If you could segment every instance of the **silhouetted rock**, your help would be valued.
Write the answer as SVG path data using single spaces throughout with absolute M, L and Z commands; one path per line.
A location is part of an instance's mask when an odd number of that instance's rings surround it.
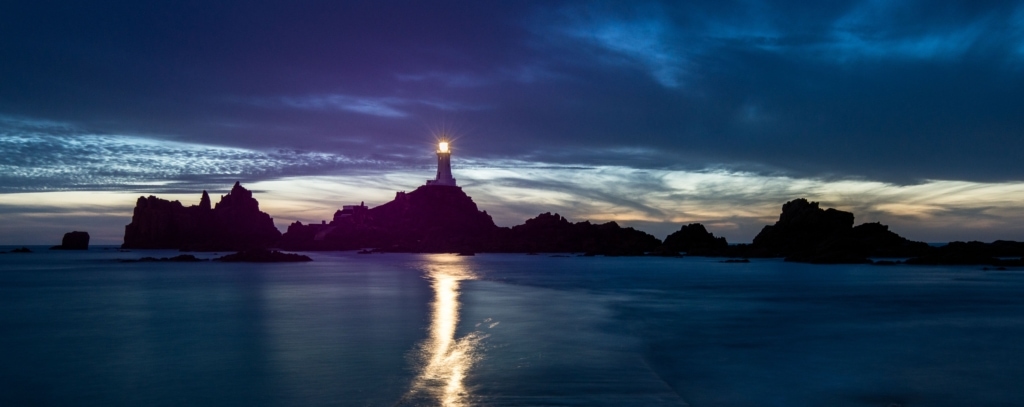
M 711 233 L 700 223 L 695 223 L 682 226 L 678 232 L 677 231 L 667 236 L 659 251 L 667 253 L 677 252 L 685 252 L 692 255 L 715 254 L 723 251 L 727 249 L 729 245 L 724 237 L 716 237 Z
M 976 241 L 966 242 L 952 242 L 944 246 L 933 248 L 927 253 L 914 258 L 909 259 L 904 263 L 919 265 L 981 265 L 1004 266 L 1019 266 L 1024 265 L 1024 243 L 1000 240 L 990 244 Z
M 207 191 L 203 189 L 199 207 L 203 210 L 208 210 L 212 209 L 211 200 Z M 240 183 L 236 182 L 235 185 L 240 187 Z
M 928 253 L 931 249 L 929 245 L 925 243 L 908 240 L 889 230 L 889 226 L 874 222 L 859 225 L 846 232 L 834 236 L 830 240 L 822 243 L 826 250 L 832 246 L 839 250 L 854 251 L 870 257 L 907 257 L 918 256 Z
M 220 202 L 211 209 L 209 197 L 205 190 L 198 206 L 185 207 L 178 201 L 168 201 L 152 196 L 138 198 L 131 224 L 126 226 L 123 248 L 152 249 L 174 249 L 204 251 L 239 250 L 269 246 L 281 237 L 270 216 L 259 210 L 258 202 L 252 197 L 252 193 L 236 182 L 229 194 L 222 196 Z
M 853 227 L 854 217 L 852 213 L 832 209 L 822 210 L 817 202 L 809 202 L 805 199 L 798 199 L 786 203 L 778 221 L 773 225 L 765 226 L 755 238 L 750 248 L 764 251 L 774 255 L 786 257 L 786 261 L 804 262 L 819 264 L 845 264 L 870 263 L 869 257 L 904 257 L 919 256 L 929 252 L 930 248 L 927 244 L 908 240 L 888 230 L 888 226 L 877 223 L 868 223 Z
M 281 239 L 280 247 L 291 250 L 354 250 L 374 247 L 377 251 L 400 252 L 438 252 L 461 253 L 500 252 L 587 252 L 606 255 L 638 255 L 656 248 L 660 243 L 657 238 L 631 228 L 621 228 L 614 222 L 597 225 L 586 222 L 573 224 L 558 215 L 546 213 L 513 228 L 498 228 L 486 211 L 480 211 L 473 201 L 460 187 L 431 185 L 420 187 L 410 193 L 398 192 L 394 200 L 368 210 L 364 206 L 346 207 L 347 213 L 339 212 L 331 223 L 303 225 L 300 221 L 293 223 Z
M 26 247 L 22 247 L 20 248 L 16 248 L 10 251 L 9 253 L 30 253 L 34 252 L 30 249 Z
M 364 248 L 375 248 L 380 251 L 403 252 L 477 252 L 492 251 L 497 245 L 498 228 L 487 213 L 479 210 L 474 202 L 459 186 L 422 186 L 409 193 L 398 192 L 394 200 L 368 210 L 363 206 L 353 207 L 350 213 L 337 213 L 334 220 L 328 224 L 318 224 L 304 225 L 299 222 L 293 223 L 281 239 L 280 247 L 291 250 L 354 250 Z
M 997 240 L 990 244 L 989 245 L 990 252 L 993 256 L 1002 257 L 1024 257 L 1024 242 Z
M 54 246 L 49 249 L 54 250 L 87 250 L 89 245 L 90 236 L 87 232 L 73 231 L 74 232 L 69 232 L 64 235 L 62 240 L 62 244 L 58 246 Z
M 557 214 L 545 213 L 502 232 L 500 251 L 506 252 L 544 253 L 563 252 L 581 252 L 591 255 L 608 255 L 612 256 L 629 255 L 640 255 L 656 250 L 661 244 L 660 240 L 649 234 L 630 228 L 622 228 L 615 221 L 602 224 L 593 224 L 588 221 L 572 223 Z
M 366 211 L 367 217 L 362 220 L 372 220 L 377 236 L 387 239 L 390 246 L 384 245 L 376 246 L 387 250 L 396 249 L 403 251 L 430 252 L 475 252 L 484 251 L 494 245 L 493 236 L 497 229 L 491 217 L 484 211 L 480 211 L 475 203 L 460 187 L 450 186 L 422 186 L 409 193 L 398 193 L 393 201 Z M 340 236 L 341 232 L 336 232 L 334 236 Z
M 783 256 L 787 256 L 805 251 L 816 246 L 828 238 L 840 232 L 846 231 L 852 228 L 855 216 L 851 213 L 833 209 L 821 210 L 818 202 L 809 202 L 805 199 L 801 198 L 785 203 L 779 219 L 774 225 L 765 226 L 752 242 L 752 246 L 765 249 Z
M 228 255 L 215 259 L 215 261 L 228 262 L 244 262 L 267 263 L 292 262 L 308 262 L 313 260 L 310 257 L 294 253 L 284 253 L 276 250 L 272 251 L 264 249 L 251 249 Z

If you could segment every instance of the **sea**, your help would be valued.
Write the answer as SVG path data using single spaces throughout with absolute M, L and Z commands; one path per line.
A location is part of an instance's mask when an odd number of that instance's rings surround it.
M 597 257 L 509 254 L 358 254 L 354 252 L 307 252 L 314 262 L 277 264 L 202 263 L 127 263 L 119 260 L 176 256 L 176 251 L 123 251 L 96 245 L 87 251 L 50 251 L 34 246 L 31 254 L 0 254 L 0 406 L 903 406 L 1024 406 L 1024 270 L 985 270 L 980 267 L 949 267 L 793 264 L 776 259 L 754 259 L 747 263 L 724 263 L 715 258 Z M 195 253 L 209 259 L 226 253 Z

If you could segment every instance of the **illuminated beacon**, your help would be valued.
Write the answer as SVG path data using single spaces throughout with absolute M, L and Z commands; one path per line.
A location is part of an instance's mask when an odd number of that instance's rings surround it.
M 427 180 L 427 185 L 440 186 L 456 186 L 456 179 L 452 177 L 450 161 L 451 153 L 448 141 L 442 141 L 438 143 L 438 148 L 437 152 L 438 162 L 436 178 L 433 180 Z

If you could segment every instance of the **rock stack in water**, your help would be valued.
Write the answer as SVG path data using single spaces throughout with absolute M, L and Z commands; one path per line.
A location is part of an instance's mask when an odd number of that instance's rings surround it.
M 427 185 L 408 193 L 398 192 L 394 200 L 380 206 L 347 214 L 337 214 L 334 220 L 328 224 L 304 225 L 298 222 L 291 224 L 281 241 L 280 248 L 292 250 L 350 250 L 364 248 L 395 252 L 446 252 L 467 254 L 477 252 L 576 252 L 607 255 L 641 255 L 658 247 L 661 242 L 649 234 L 630 228 L 623 228 L 614 222 L 595 224 L 588 222 L 571 223 L 557 214 L 545 213 L 512 228 L 497 227 L 486 211 L 480 211 L 475 203 L 459 186 Z
M 751 247 L 756 250 L 765 251 L 778 256 L 784 256 L 789 261 L 816 263 L 870 263 L 868 257 L 908 257 L 919 256 L 930 251 L 926 243 L 910 241 L 888 230 L 888 226 L 877 223 L 868 223 L 853 227 L 854 217 L 853 213 L 832 209 L 822 210 L 817 202 L 810 202 L 803 198 L 784 203 L 779 220 L 773 225 L 765 226 L 754 239 Z
M 125 232 L 123 248 L 146 249 L 173 249 L 207 251 L 241 250 L 266 247 L 276 242 L 281 236 L 269 215 L 260 211 L 258 201 L 253 198 L 252 193 L 236 182 L 232 189 L 213 208 L 208 193 L 204 191 L 199 205 L 185 207 L 178 201 L 169 201 L 152 196 L 138 198 L 131 223 L 125 227 Z
M 79 231 L 74 231 L 64 234 L 61 245 L 51 247 L 50 250 L 87 250 L 89 245 L 90 236 L 87 232 Z
M 462 252 L 491 251 L 495 245 L 494 241 L 498 228 L 488 213 L 479 210 L 476 204 L 459 186 L 422 186 L 411 192 L 397 192 L 394 200 L 367 210 L 360 210 L 348 215 L 337 214 L 333 221 L 325 225 L 316 224 L 306 225 L 296 222 L 290 225 L 281 242 L 281 247 L 293 250 L 350 250 L 362 248 L 377 248 L 385 251 L 408 252 Z
M 660 250 L 665 254 L 684 252 L 691 255 L 718 255 L 726 251 L 729 247 L 727 240 L 723 237 L 716 237 L 711 233 L 700 223 L 692 223 L 681 227 L 680 230 L 673 233 L 667 236 Z
M 649 234 L 632 228 L 622 228 L 614 221 L 601 224 L 594 224 L 588 221 L 572 223 L 558 214 L 544 213 L 527 220 L 523 224 L 502 230 L 499 251 L 508 252 L 531 252 L 538 253 L 579 252 L 591 255 L 606 255 L 619 256 L 642 255 L 657 248 L 661 244 L 660 240 Z

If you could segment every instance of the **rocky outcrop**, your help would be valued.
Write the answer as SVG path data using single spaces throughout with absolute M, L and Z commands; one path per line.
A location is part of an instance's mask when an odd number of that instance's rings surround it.
M 474 201 L 460 187 L 450 186 L 422 186 L 409 193 L 398 193 L 393 201 L 367 211 L 368 216 L 376 227 L 380 237 L 386 239 L 379 247 L 393 250 L 427 252 L 459 252 L 486 251 L 494 245 L 494 235 L 498 228 L 486 211 L 480 211 Z M 340 231 L 334 235 L 341 235 Z
M 589 222 L 571 223 L 557 214 L 546 213 L 513 228 L 498 228 L 486 211 L 480 211 L 471 198 L 459 187 L 430 185 L 420 187 L 410 193 L 398 192 L 394 200 L 374 208 L 337 216 L 328 224 L 304 225 L 298 222 L 292 224 L 282 238 L 280 247 L 291 250 L 354 250 L 368 248 L 386 252 L 437 252 L 460 253 L 495 252 L 575 252 L 612 255 L 637 255 L 652 250 L 661 244 L 657 238 L 631 228 L 622 228 L 614 222 L 593 225 Z
M 228 255 L 222 256 L 213 261 L 230 262 L 242 262 L 265 263 L 298 262 L 308 262 L 313 260 L 310 257 L 303 255 L 292 253 L 284 253 L 276 250 L 272 251 L 265 249 L 251 249 Z
M 691 255 L 712 255 L 720 253 L 728 249 L 729 246 L 727 240 L 723 237 L 716 237 L 711 233 L 700 223 L 695 223 L 684 225 L 677 231 L 667 236 L 659 251 L 666 253 L 674 253 L 685 252 Z
M 209 196 L 205 190 L 199 206 L 184 207 L 179 201 L 168 201 L 152 196 L 138 198 L 131 223 L 125 227 L 124 243 L 121 248 L 132 249 L 173 249 L 207 251 L 241 250 L 269 246 L 278 240 L 281 235 L 269 215 L 259 210 L 259 204 L 249 191 L 236 182 L 232 189 L 212 209 Z
M 807 251 L 813 248 L 830 237 L 849 230 L 853 227 L 854 217 L 853 213 L 832 209 L 822 210 L 817 202 L 810 202 L 802 198 L 785 203 L 778 221 L 773 225 L 765 226 L 759 234 L 753 239 L 752 246 L 757 248 L 764 249 L 783 256 L 787 256 Z
M 889 230 L 889 226 L 875 222 L 861 224 L 847 231 L 834 235 L 822 243 L 819 250 L 828 251 L 845 251 L 868 257 L 896 258 L 918 256 L 928 253 L 931 248 L 926 243 L 909 240 Z
M 405 252 L 469 252 L 492 251 L 497 246 L 496 237 L 499 229 L 485 211 L 480 211 L 475 203 L 459 186 L 422 186 L 411 192 L 398 192 L 394 200 L 372 209 L 356 211 L 343 216 L 339 213 L 330 224 L 304 225 L 298 222 L 291 224 L 282 239 L 280 247 L 291 250 L 352 250 L 364 248 L 375 248 L 382 251 Z
M 933 248 L 928 252 L 913 258 L 905 260 L 907 264 L 928 265 L 981 265 L 1004 266 L 1024 266 L 1024 243 L 1000 240 L 992 243 L 985 243 L 976 241 L 966 242 L 952 242 L 944 246 Z
M 832 209 L 822 210 L 817 202 L 810 202 L 805 199 L 797 199 L 784 204 L 779 220 L 773 225 L 765 226 L 750 245 L 750 249 L 764 251 L 776 256 L 783 256 L 789 261 L 825 264 L 850 263 L 870 263 L 869 257 L 912 257 L 928 253 L 930 249 L 927 244 L 908 240 L 890 231 L 887 226 L 877 223 L 866 223 L 853 228 L 854 218 L 853 213 Z
M 69 232 L 64 235 L 62 240 L 62 244 L 58 246 L 54 246 L 49 249 L 54 250 L 87 250 L 89 245 L 90 236 L 87 232 L 77 231 Z
M 506 252 L 548 253 L 569 252 L 577 252 L 592 255 L 641 255 L 654 250 L 660 246 L 660 240 L 649 234 L 630 228 L 622 228 L 615 221 L 602 224 L 593 224 L 588 221 L 572 223 L 558 214 L 544 213 L 528 220 L 524 224 L 515 226 L 503 232 L 500 241 L 499 251 Z

